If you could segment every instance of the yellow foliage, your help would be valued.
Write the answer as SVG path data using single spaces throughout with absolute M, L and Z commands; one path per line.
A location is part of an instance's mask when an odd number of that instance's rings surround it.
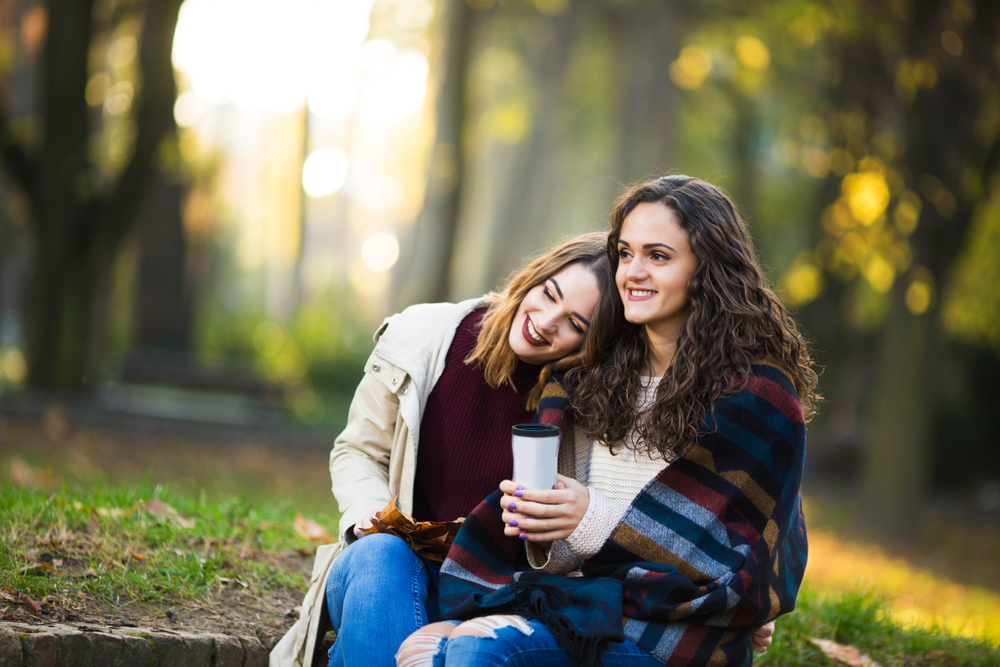
M 770 63 L 770 53 L 768 47 L 760 39 L 749 36 L 744 36 L 739 38 L 735 41 L 734 48 L 738 59 L 742 65 L 750 69 L 757 70 L 766 70 Z
M 845 177 L 842 185 L 842 189 L 854 218 L 860 223 L 867 226 L 875 222 L 887 208 L 890 198 L 890 192 L 885 178 L 881 173 L 872 171 L 861 173 L 852 173 Z
M 792 303 L 800 306 L 810 303 L 821 293 L 824 285 L 822 272 L 807 255 L 803 255 L 792 265 L 779 282 L 779 286 L 782 293 Z
M 879 293 L 886 293 L 891 288 L 895 278 L 895 269 L 892 263 L 887 260 L 881 253 L 875 252 L 871 252 L 866 258 L 861 267 L 862 273 L 874 290 Z
M 671 63 L 669 72 L 672 80 L 679 87 L 685 89 L 694 89 L 699 87 L 712 69 L 710 54 L 702 47 L 693 44 L 682 49 L 678 58 Z
M 907 190 L 901 194 L 895 211 L 894 218 L 895 227 L 899 233 L 905 236 L 909 236 L 916 228 L 922 208 L 922 202 L 919 196 L 914 192 Z

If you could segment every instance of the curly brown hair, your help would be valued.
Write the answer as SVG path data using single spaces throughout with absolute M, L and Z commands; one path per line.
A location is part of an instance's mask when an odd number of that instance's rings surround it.
M 624 322 L 615 344 L 596 364 L 571 370 L 566 376 L 575 387 L 568 414 L 577 426 L 610 446 L 630 442 L 670 460 L 692 443 L 706 417 L 714 418 L 712 403 L 719 397 L 741 391 L 749 380 L 751 360 L 767 356 L 792 377 L 807 419 L 815 413 L 817 378 L 807 344 L 779 299 L 767 285 L 746 227 L 729 198 L 718 188 L 697 178 L 673 174 L 634 187 L 618 198 L 611 214 L 607 250 L 613 270 L 618 270 L 618 244 L 626 216 L 641 203 L 659 203 L 669 208 L 687 235 L 698 265 L 687 286 L 689 307 L 673 360 L 658 384 L 655 401 L 639 416 L 634 412 L 642 389 L 641 376 L 649 361 L 649 340 L 643 325 Z
M 465 360 L 465 364 L 482 362 L 486 382 L 493 388 L 510 381 L 519 360 L 508 342 L 509 332 L 518 309 L 526 294 L 533 288 L 572 264 L 579 264 L 590 271 L 595 278 L 600 292 L 600 298 L 581 348 L 568 356 L 548 362 L 541 370 L 539 381 L 528 395 L 527 408 L 533 410 L 538 407 L 542 390 L 552 374 L 585 364 L 594 364 L 610 346 L 613 336 L 624 321 L 623 310 L 614 279 L 614 273 L 606 251 L 608 238 L 604 232 L 591 232 L 566 240 L 532 260 L 511 276 L 502 293 L 492 292 L 483 297 L 489 307 L 482 321 L 475 348 Z

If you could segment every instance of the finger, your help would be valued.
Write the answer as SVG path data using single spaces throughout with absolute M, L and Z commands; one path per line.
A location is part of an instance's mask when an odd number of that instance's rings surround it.
M 546 504 L 559 504 L 564 503 L 573 496 L 571 489 L 555 489 L 549 490 L 527 489 L 518 486 L 510 495 L 514 496 L 518 500 L 523 500 L 536 502 Z
M 770 621 L 759 629 L 756 635 L 762 637 L 770 637 L 774 634 L 775 630 L 775 621 Z
M 500 483 L 499 487 L 506 495 L 511 495 L 517 490 L 518 486 L 516 483 L 511 480 L 504 480 Z

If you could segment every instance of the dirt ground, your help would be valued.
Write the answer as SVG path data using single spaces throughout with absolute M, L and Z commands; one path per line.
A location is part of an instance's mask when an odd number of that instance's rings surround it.
M 12 460 L 29 463 L 32 485 L 51 490 L 64 483 L 78 487 L 100 480 L 126 485 L 146 480 L 189 493 L 207 492 L 211 498 L 237 494 L 252 502 L 290 501 L 304 511 L 321 509 L 328 513 L 336 506 L 329 486 L 328 460 L 329 450 L 316 447 L 284 446 L 244 439 L 196 438 L 184 435 L 60 424 L 57 429 L 43 421 L 0 416 L 0 490 L 7 481 Z M 261 590 L 235 581 L 212 588 L 196 599 L 169 599 L 150 604 L 121 601 L 121 607 L 70 590 L 35 601 L 22 600 L 14 591 L 0 591 L 0 620 L 39 624 L 59 622 L 74 625 L 134 626 L 171 631 L 257 636 L 269 649 L 296 620 L 304 590 L 268 587 Z M 271 563 L 307 582 L 314 556 L 290 551 Z
M 234 583 L 210 589 L 202 596 L 192 600 L 180 599 L 159 601 L 153 604 L 133 603 L 117 608 L 105 601 L 84 595 L 50 595 L 37 602 L 39 609 L 34 608 L 32 601 L 5 595 L 0 605 L 0 620 L 39 625 L 62 623 L 75 626 L 141 627 L 159 631 L 185 632 L 198 634 L 211 633 L 248 637 L 256 636 L 269 650 L 297 619 L 303 592 L 297 589 L 275 588 L 255 590 Z M 288 555 L 283 567 L 308 575 L 312 565 L 312 556 Z

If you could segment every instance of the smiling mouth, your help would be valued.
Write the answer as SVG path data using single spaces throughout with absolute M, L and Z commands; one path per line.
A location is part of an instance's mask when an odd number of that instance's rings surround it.
M 645 290 L 632 288 L 628 288 L 628 292 L 629 300 L 644 300 L 652 297 L 658 292 L 651 290 Z
M 532 345 L 537 347 L 548 346 L 550 343 L 538 333 L 531 321 L 529 316 L 525 316 L 525 320 L 522 329 L 522 335 L 527 342 Z

